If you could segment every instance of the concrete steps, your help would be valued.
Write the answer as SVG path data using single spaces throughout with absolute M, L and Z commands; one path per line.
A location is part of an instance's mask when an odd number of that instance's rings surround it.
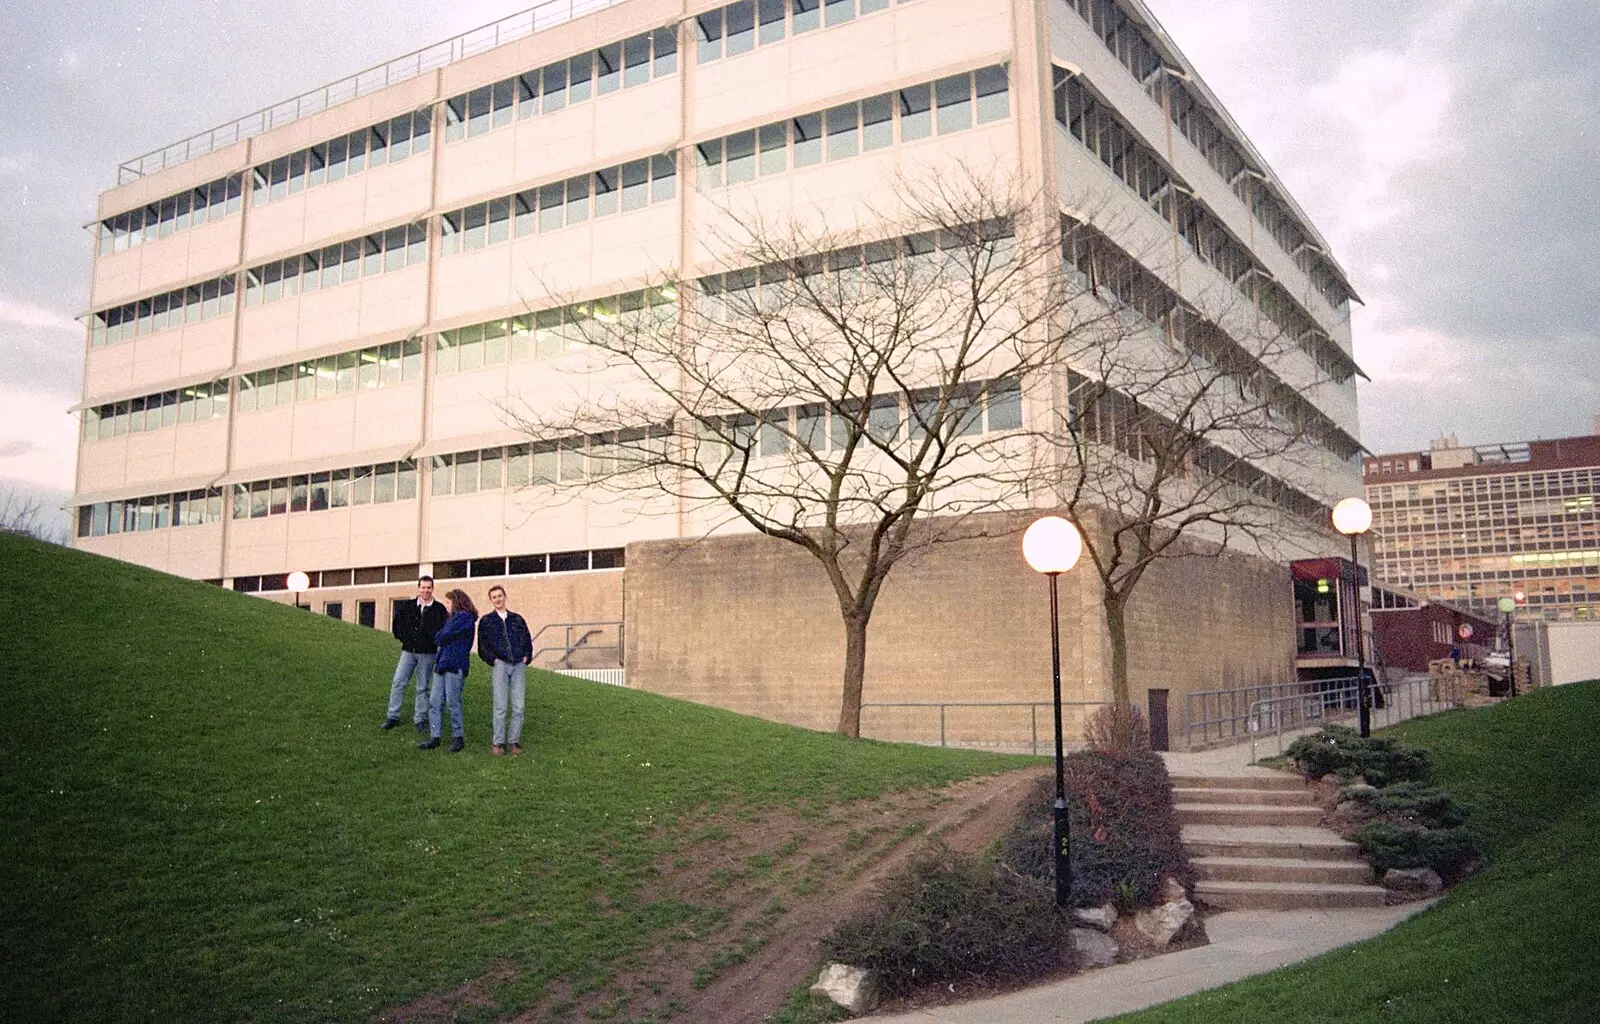
M 1311 790 L 1297 777 L 1261 769 L 1236 776 L 1174 776 L 1175 811 L 1182 828 L 1182 840 L 1198 878 L 1193 895 L 1210 906 L 1226 909 L 1286 909 L 1384 906 L 1386 891 L 1373 883 L 1372 868 L 1360 857 L 1359 848 L 1318 825 L 1322 813 Z

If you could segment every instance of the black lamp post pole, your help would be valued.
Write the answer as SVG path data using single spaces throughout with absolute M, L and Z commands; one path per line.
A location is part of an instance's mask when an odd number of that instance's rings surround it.
M 1508 648 L 1508 664 L 1509 696 L 1514 697 L 1518 696 L 1517 687 L 1514 625 L 1514 612 L 1506 612 L 1506 624 Z
M 1057 581 L 1059 573 L 1049 573 L 1051 645 L 1055 736 L 1054 857 L 1055 896 L 1058 907 L 1065 908 L 1069 906 L 1071 896 L 1070 835 L 1065 789 L 1058 604 Z
M 1364 640 L 1359 578 L 1360 572 L 1357 543 L 1358 534 L 1350 533 L 1351 560 L 1353 564 L 1353 610 L 1355 622 L 1355 635 L 1358 681 L 1359 733 L 1362 738 L 1370 737 L 1371 716 L 1370 699 L 1365 668 Z

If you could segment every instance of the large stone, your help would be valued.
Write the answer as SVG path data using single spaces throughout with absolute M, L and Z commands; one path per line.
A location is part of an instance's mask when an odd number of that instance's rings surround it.
M 1172 939 L 1194 916 L 1195 909 L 1188 899 L 1163 904 L 1154 908 L 1139 911 L 1135 916 L 1135 925 L 1139 932 L 1149 939 L 1158 947 L 1166 946 Z
M 1163 903 L 1172 903 L 1188 899 L 1188 893 L 1183 884 L 1170 875 L 1162 876 L 1160 888 L 1160 897 Z
M 880 994 L 876 979 L 872 973 L 864 969 L 842 964 L 834 963 L 826 966 L 810 990 L 811 995 L 823 996 L 854 1013 L 868 1013 L 878 1005 Z
M 1402 893 L 1427 896 L 1436 894 L 1444 890 L 1444 884 L 1442 878 L 1430 868 L 1421 867 L 1405 869 L 1389 869 L 1385 874 L 1383 880 L 1384 887 Z
M 1109 936 L 1092 928 L 1072 928 L 1071 933 L 1072 941 L 1081 965 L 1091 967 L 1104 967 L 1115 963 L 1119 950 L 1118 944 Z
M 1077 923 L 1084 924 L 1102 931 L 1110 931 L 1119 917 L 1114 905 L 1109 903 L 1103 906 L 1091 908 L 1075 908 L 1072 912 L 1072 918 Z

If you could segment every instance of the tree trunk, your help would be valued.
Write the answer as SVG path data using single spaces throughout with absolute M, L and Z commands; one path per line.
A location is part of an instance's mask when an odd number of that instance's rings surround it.
M 1109 641 L 1111 649 L 1111 678 L 1113 701 L 1121 706 L 1130 704 L 1127 639 L 1125 615 L 1125 601 L 1107 597 L 1103 602 Z
M 837 731 L 842 734 L 854 738 L 859 737 L 866 650 L 868 617 L 861 614 L 845 614 L 844 619 L 846 646 L 844 667 L 841 711 Z

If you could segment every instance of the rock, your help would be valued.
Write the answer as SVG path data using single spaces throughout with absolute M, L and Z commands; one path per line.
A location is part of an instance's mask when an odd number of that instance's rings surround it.
M 1168 874 L 1162 877 L 1160 888 L 1160 898 L 1164 904 L 1187 900 L 1188 892 L 1180 882 Z
M 1335 814 L 1343 818 L 1356 819 L 1370 817 L 1374 813 L 1370 803 L 1363 800 L 1346 800 L 1337 804 L 1335 808 Z
M 1476 856 L 1467 861 L 1458 869 L 1457 875 L 1458 880 L 1469 878 L 1483 871 L 1485 867 L 1484 861 Z
M 1075 908 L 1072 912 L 1073 921 L 1104 931 L 1110 931 L 1117 921 L 1118 915 L 1114 905 L 1109 903 L 1103 906 L 1092 908 Z
M 1188 899 L 1166 903 L 1153 909 L 1141 910 L 1135 916 L 1135 925 L 1138 931 L 1159 947 L 1166 946 L 1194 915 L 1195 909 Z
M 1092 928 L 1072 928 L 1071 933 L 1072 941 L 1080 963 L 1088 967 L 1102 967 L 1111 965 L 1115 962 L 1120 950 L 1118 944 L 1109 936 Z
M 1318 780 L 1321 784 L 1328 785 L 1337 786 L 1341 785 L 1341 780 L 1338 775 L 1331 773 L 1327 773 Z
M 1389 869 L 1385 874 L 1383 880 L 1384 887 L 1399 892 L 1418 895 L 1433 895 L 1443 891 L 1444 883 L 1440 876 L 1430 868 L 1422 867 L 1406 869 Z
M 876 1007 L 879 1001 L 879 991 L 876 979 L 870 971 L 842 964 L 833 963 L 826 966 L 810 990 L 811 995 L 823 996 L 854 1013 L 867 1013 Z

